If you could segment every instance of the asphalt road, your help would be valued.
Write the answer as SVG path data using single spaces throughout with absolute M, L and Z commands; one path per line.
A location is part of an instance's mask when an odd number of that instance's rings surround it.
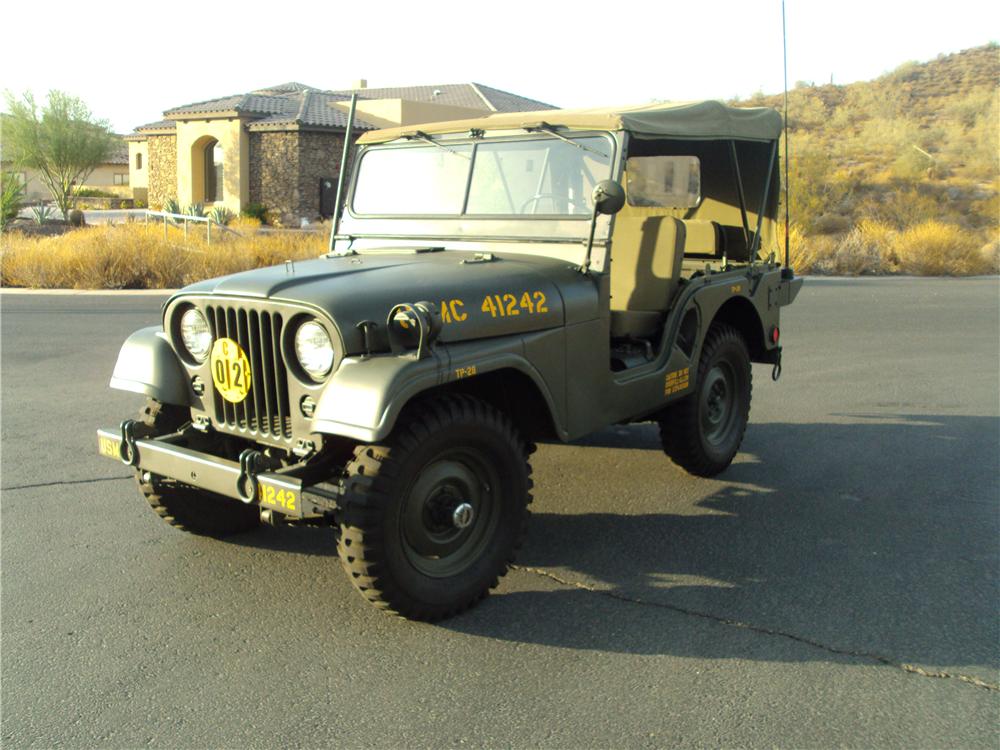
M 997 747 L 1000 651 L 997 610 L 1000 477 L 1000 284 L 993 280 L 811 280 L 784 317 L 785 371 L 779 384 L 756 365 L 751 427 L 735 464 L 716 481 L 690 478 L 667 462 L 651 425 L 610 428 L 576 445 L 542 445 L 534 458 L 536 489 L 528 544 L 497 592 L 475 610 L 440 625 L 415 624 L 380 614 L 355 595 L 338 564 L 329 529 L 263 529 L 223 544 L 169 529 L 144 506 L 124 468 L 96 456 L 94 429 L 132 414 L 138 398 L 106 388 L 119 343 L 133 329 L 158 322 L 158 297 L 2 295 L 2 705 L 3 747 L 674 747 Z

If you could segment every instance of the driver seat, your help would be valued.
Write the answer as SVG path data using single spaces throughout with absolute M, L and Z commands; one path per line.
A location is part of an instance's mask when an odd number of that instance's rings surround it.
M 680 284 L 682 263 L 685 253 L 715 254 L 718 247 L 718 225 L 710 221 L 683 220 L 666 216 L 635 215 L 628 205 L 616 216 L 612 249 L 610 289 L 611 297 L 611 337 L 618 339 L 654 339 L 661 333 L 665 318 Z

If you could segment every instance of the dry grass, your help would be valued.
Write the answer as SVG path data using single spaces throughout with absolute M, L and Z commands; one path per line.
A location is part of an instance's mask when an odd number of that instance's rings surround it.
M 887 223 L 870 219 L 861 221 L 853 230 L 842 236 L 808 236 L 793 225 L 790 236 L 791 262 L 796 271 L 801 274 L 863 275 L 872 274 L 901 274 L 927 276 L 958 276 L 1000 273 L 1000 241 L 982 243 L 982 236 L 954 225 L 934 220 L 928 220 L 907 228 L 899 229 Z
M 35 288 L 114 289 L 177 288 L 199 280 L 294 260 L 318 257 L 327 250 L 327 235 L 291 232 L 276 234 L 253 233 L 249 224 L 246 236 L 214 236 L 212 246 L 194 229 L 186 240 L 180 228 L 170 226 L 165 241 L 162 225 L 129 224 L 121 226 L 89 227 L 57 236 L 27 236 L 13 231 L 0 237 L 0 279 L 2 285 Z M 979 236 L 956 226 L 932 220 L 901 230 L 885 222 L 865 220 L 847 234 L 839 236 L 809 236 L 793 224 L 790 238 L 791 262 L 798 273 L 850 275 L 875 274 L 970 275 L 1000 272 L 1000 243 L 997 239 L 984 243 Z
M 981 245 L 973 237 L 956 226 L 931 220 L 895 233 L 893 249 L 899 270 L 904 273 L 918 275 L 970 275 L 996 272 L 995 268 L 989 268 L 987 257 L 980 251 Z
M 0 240 L 0 281 L 2 285 L 36 288 L 114 289 L 147 289 L 180 287 L 198 280 L 281 263 L 286 260 L 317 257 L 327 250 L 327 237 L 322 234 L 297 233 L 269 234 L 256 233 L 243 236 L 214 233 L 212 244 L 208 246 L 203 235 L 193 229 L 186 240 L 180 228 L 169 226 L 166 240 L 162 225 L 127 224 L 118 226 L 88 227 L 55 237 L 32 237 L 13 232 L 4 234 Z

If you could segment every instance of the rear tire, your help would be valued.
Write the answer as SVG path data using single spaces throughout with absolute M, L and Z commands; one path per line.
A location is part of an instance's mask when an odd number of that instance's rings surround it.
M 259 508 L 255 505 L 248 505 L 226 497 L 163 478 L 152 478 L 148 481 L 143 481 L 143 472 L 139 470 L 136 477 L 141 492 L 155 513 L 168 524 L 178 529 L 199 535 L 220 538 L 252 530 L 260 525 Z M 165 404 L 149 399 L 139 415 L 139 433 L 143 436 L 152 436 L 165 434 L 175 431 L 189 419 L 188 411 L 181 407 Z
M 745 341 L 737 330 L 727 324 L 715 324 L 709 331 L 701 352 L 694 392 L 667 408 L 659 419 L 660 435 L 664 451 L 674 462 L 692 474 L 705 477 L 716 476 L 730 465 L 741 445 L 749 419 L 752 385 L 751 365 Z
M 338 553 L 351 582 L 367 601 L 382 609 L 416 620 L 439 620 L 464 610 L 485 597 L 507 570 L 525 535 L 530 499 L 530 468 L 527 459 L 530 450 L 505 415 L 484 401 L 461 395 L 446 395 L 413 405 L 402 415 L 391 436 L 380 445 L 359 445 L 347 469 L 349 490 L 339 521 Z

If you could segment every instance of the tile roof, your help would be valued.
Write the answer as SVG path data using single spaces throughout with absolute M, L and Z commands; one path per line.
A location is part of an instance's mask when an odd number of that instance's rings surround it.
M 295 92 L 307 90 L 316 88 L 297 82 L 290 82 L 250 92 L 254 94 L 273 94 Z
M 107 158 L 104 163 L 108 164 L 125 165 L 129 163 L 128 144 L 122 140 L 123 136 L 116 136 L 116 140 Z
M 173 129 L 176 127 L 176 123 L 171 120 L 160 120 L 160 121 L 149 123 L 137 127 L 134 129 L 138 132 L 153 130 Z
M 169 109 L 164 112 L 164 116 L 168 117 L 186 114 L 201 114 L 218 113 L 234 111 L 247 95 L 239 94 L 198 102 Z
M 281 106 L 277 107 L 266 117 L 252 121 L 247 127 L 252 130 L 278 129 L 282 126 L 302 126 L 317 128 L 343 129 L 347 127 L 348 112 L 340 108 L 331 106 L 332 103 L 349 101 L 350 97 L 330 92 L 313 90 L 303 90 L 294 97 L 275 97 L 281 100 Z M 376 126 L 356 116 L 354 124 L 355 129 L 362 130 L 376 129 Z
M 460 83 L 422 86 L 352 89 L 335 92 L 349 96 L 353 93 L 358 93 L 359 97 L 365 99 L 397 98 L 415 101 L 437 103 L 446 105 L 501 112 L 533 111 L 554 108 L 552 105 L 475 83 Z
M 503 113 L 555 109 L 553 105 L 530 99 L 505 91 L 473 82 L 471 86 L 475 87 L 492 106 L 494 111 Z
M 480 84 L 470 83 L 399 87 L 351 89 L 337 91 L 321 90 L 296 82 L 289 82 L 242 94 L 232 95 L 175 107 L 164 112 L 164 120 L 139 126 L 135 132 L 172 129 L 175 121 L 192 117 L 236 115 L 249 117 L 252 121 L 248 127 L 253 130 L 298 127 L 343 129 L 348 115 L 341 108 L 329 106 L 335 102 L 347 101 L 354 92 L 362 99 L 400 99 L 476 109 L 486 112 L 512 112 L 551 109 L 551 105 Z M 355 125 L 359 130 L 375 129 L 375 125 L 356 117 Z

